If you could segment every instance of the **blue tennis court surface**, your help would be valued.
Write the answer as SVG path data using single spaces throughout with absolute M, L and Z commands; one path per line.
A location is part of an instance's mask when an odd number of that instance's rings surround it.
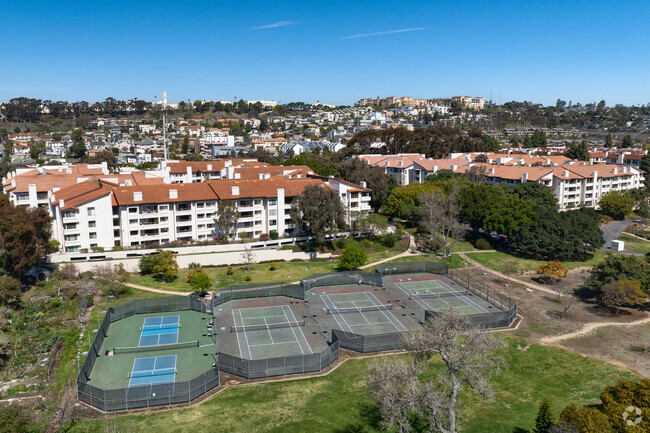
M 162 356 L 146 358 L 135 358 L 132 371 L 129 375 L 129 387 L 152 384 L 174 382 L 176 371 L 176 355 L 170 355 L 166 356 Z
M 167 344 L 173 344 L 178 342 L 178 334 L 180 326 L 180 317 L 177 315 L 173 316 L 150 317 L 144 319 L 144 323 L 141 329 L 141 335 L 138 346 L 151 346 Z

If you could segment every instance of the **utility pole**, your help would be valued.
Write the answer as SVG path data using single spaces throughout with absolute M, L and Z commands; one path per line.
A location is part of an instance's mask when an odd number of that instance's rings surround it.
M 164 157 L 164 162 L 167 162 L 168 158 L 168 154 L 166 138 L 166 104 L 167 100 L 166 91 L 163 91 L 163 135 Z

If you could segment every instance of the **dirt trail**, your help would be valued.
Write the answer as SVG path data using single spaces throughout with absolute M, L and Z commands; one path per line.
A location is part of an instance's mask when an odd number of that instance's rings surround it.
M 645 318 L 630 322 L 593 322 L 585 324 L 580 330 L 562 335 L 550 336 L 544 337 L 540 339 L 540 343 L 545 344 L 567 340 L 589 334 L 590 333 L 599 328 L 609 326 L 635 326 L 650 323 L 650 315 Z
M 470 253 L 458 253 L 460 257 L 461 257 L 474 266 L 485 271 L 499 276 L 507 280 L 510 280 L 517 283 L 530 288 L 555 295 L 558 295 L 558 292 L 548 288 L 527 281 L 521 280 L 511 276 L 508 276 L 502 273 L 489 268 L 468 257 Z
M 401 257 L 405 257 L 415 255 L 419 255 L 423 254 L 419 252 L 415 249 L 415 238 L 411 234 L 407 233 L 409 237 L 409 245 L 405 251 L 401 253 L 394 256 L 365 265 L 360 267 L 359 269 L 364 269 L 372 267 Z
M 187 292 L 173 291 L 158 289 L 148 287 L 137 285 L 130 283 L 126 283 L 126 286 L 141 290 L 158 293 L 163 294 L 175 295 L 180 296 L 187 296 L 191 294 L 191 292 Z

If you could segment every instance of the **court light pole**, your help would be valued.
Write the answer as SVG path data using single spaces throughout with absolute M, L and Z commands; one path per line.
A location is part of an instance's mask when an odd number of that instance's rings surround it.
M 484 274 L 482 275 L 487 276 L 487 284 L 486 297 L 489 303 L 489 297 L 490 281 L 490 277 L 489 273 L 485 272 L 482 273 Z

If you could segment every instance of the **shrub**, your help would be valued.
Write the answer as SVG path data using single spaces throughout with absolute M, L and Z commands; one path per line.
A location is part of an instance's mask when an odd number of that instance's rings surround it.
M 343 251 L 338 260 L 338 267 L 342 270 L 349 270 L 357 268 L 364 265 L 366 263 L 367 257 L 365 250 L 357 243 L 350 243 Z
M 227 275 L 230 276 L 234 274 L 234 271 L 233 266 L 228 266 L 227 271 Z
M 245 278 L 245 282 L 246 280 L 247 282 L 251 281 L 251 278 L 250 274 L 247 274 Z
M 15 302 L 20 299 L 21 291 L 21 285 L 19 281 L 11 277 L 5 276 L 0 277 L 0 305 L 7 305 Z
M 259 240 L 263 242 L 268 241 L 269 239 L 269 234 L 264 233 L 260 235 Z
M 200 264 L 195 262 L 191 262 L 188 266 L 189 269 L 193 269 L 200 268 L 201 266 Z
M 199 291 L 203 293 L 208 291 L 211 285 L 210 279 L 203 269 L 199 267 L 192 271 L 192 278 L 188 278 L 190 285 L 195 291 Z
M 270 238 L 273 240 L 277 240 L 279 237 L 279 235 L 277 231 L 273 230 L 271 230 L 269 234 Z
M 398 237 L 395 233 L 387 233 L 381 237 L 381 242 L 386 248 L 390 248 L 394 247 L 397 241 Z
M 104 252 L 104 248 L 102 247 L 93 247 L 91 248 L 92 252 Z
M 143 275 L 148 275 L 154 273 L 155 257 L 154 255 L 143 255 L 139 261 L 139 265 L 140 273 Z
M 62 279 L 71 280 L 76 279 L 78 275 L 78 270 L 76 266 L 72 263 L 68 263 L 61 265 L 59 268 L 59 272 Z
M 269 268 L 269 271 L 275 271 L 276 269 L 276 263 L 274 262 L 272 262 Z
M 488 250 L 492 248 L 490 244 L 487 240 L 483 238 L 480 238 L 476 240 L 475 245 L 476 248 L 482 250 Z
M 47 244 L 46 248 L 46 252 L 49 254 L 58 252 L 60 248 L 60 242 L 54 239 L 50 239 Z

